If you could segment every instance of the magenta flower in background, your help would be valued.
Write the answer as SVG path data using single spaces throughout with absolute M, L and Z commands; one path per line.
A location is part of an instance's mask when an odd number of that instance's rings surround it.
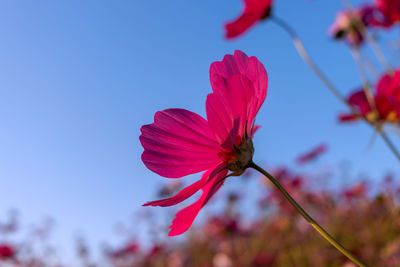
M 301 164 L 305 164 L 309 162 L 314 160 L 327 151 L 327 145 L 325 144 L 321 144 L 309 151 L 301 155 L 296 159 L 297 163 Z
M 340 114 L 338 119 L 342 122 L 349 122 L 358 120 L 363 117 L 370 122 L 389 123 L 399 122 L 400 118 L 400 70 L 396 70 L 391 74 L 384 74 L 379 80 L 377 84 L 375 93 L 373 97 L 376 111 L 370 105 L 363 89 L 360 89 L 354 92 L 348 97 L 348 102 L 361 114 L 359 115 L 350 113 Z
M 383 20 L 380 26 L 389 27 L 396 23 L 400 21 L 400 0 L 375 0 L 375 4 L 378 10 L 382 13 L 383 17 Z
M 390 103 L 395 106 L 399 104 L 400 102 L 400 69 L 396 69 L 392 72 L 394 73 L 387 74 L 385 73 L 379 80 L 376 86 L 377 94 L 379 96 L 388 98 Z
M 329 29 L 329 32 L 332 37 L 336 39 L 342 39 L 346 40 L 349 45 L 354 46 L 358 46 L 362 44 L 364 40 L 364 34 L 365 28 L 377 22 L 375 19 L 376 9 L 372 6 L 364 6 L 357 9 L 352 9 L 341 11 L 337 14 L 334 22 Z
M 0 260 L 6 260 L 13 259 L 16 253 L 16 252 L 13 246 L 6 244 L 0 244 Z
M 250 28 L 259 21 L 260 21 L 269 17 L 273 0 L 243 0 L 244 4 L 244 8 L 242 14 L 238 18 L 231 22 L 225 24 L 225 28 L 226 32 L 225 37 L 229 39 L 234 38 L 242 34 Z
M 184 109 L 169 109 L 155 113 L 154 123 L 142 126 L 140 140 L 144 150 L 142 158 L 145 165 L 152 171 L 164 177 L 171 178 L 177 178 L 204 171 L 200 180 L 183 189 L 174 196 L 169 198 L 145 203 L 144 206 L 170 206 L 175 205 L 190 197 L 198 191 L 202 189 L 202 195 L 196 202 L 178 212 L 171 226 L 169 236 L 179 235 L 188 230 L 200 210 L 219 189 L 230 171 L 229 176 L 242 174 L 252 159 L 254 151 L 252 140 L 255 129 L 253 125 L 255 117 L 266 97 L 268 80 L 267 73 L 264 67 L 256 57 L 249 57 L 239 50 L 232 55 L 226 55 L 221 62 L 214 62 L 210 68 L 210 80 L 213 92 L 207 96 L 206 105 L 207 120 L 197 114 Z
M 365 182 L 361 182 L 351 186 L 351 187 L 347 189 L 342 192 L 343 196 L 345 197 L 347 201 L 350 201 L 359 198 L 365 197 L 368 190 L 367 189 L 367 183 Z

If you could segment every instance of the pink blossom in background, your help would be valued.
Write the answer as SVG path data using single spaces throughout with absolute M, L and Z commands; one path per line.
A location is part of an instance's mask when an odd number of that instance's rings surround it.
M 342 39 L 346 40 L 349 45 L 354 46 L 358 46 L 362 44 L 364 40 L 364 35 L 365 27 L 369 26 L 373 23 L 374 19 L 374 15 L 376 11 L 374 7 L 370 6 L 364 6 L 357 9 L 352 9 L 341 11 L 338 13 L 334 22 L 329 28 L 329 32 L 332 37 L 336 39 Z
M 135 255 L 138 251 L 139 250 L 139 246 L 138 242 L 134 241 L 130 241 L 132 242 L 129 242 L 121 248 L 111 252 L 109 254 L 112 259 L 118 259 L 123 258 L 129 256 Z
M 351 93 L 347 99 L 348 103 L 353 106 L 356 110 L 360 112 L 361 115 L 359 115 L 351 113 L 343 113 L 338 116 L 340 122 L 348 122 L 355 121 L 361 119 L 361 116 L 368 117 L 373 117 L 368 114 L 374 115 L 370 112 L 372 111 L 367 99 L 366 95 L 362 89 L 360 89 L 356 91 L 352 93 Z
M 274 266 L 272 265 L 274 265 L 276 261 L 276 257 L 274 254 L 265 252 L 259 252 L 254 258 L 252 264 L 253 267 Z
M 375 0 L 375 4 L 378 10 L 382 13 L 383 17 L 383 21 L 380 26 L 389 27 L 396 23 L 400 21 L 400 0 Z
M 299 164 L 305 164 L 309 162 L 314 160 L 327 151 L 327 145 L 323 144 L 321 144 L 311 150 L 299 156 L 296 160 Z
M 270 14 L 273 0 L 243 0 L 244 4 L 243 12 L 238 18 L 231 22 L 225 24 L 225 31 L 226 29 L 225 37 L 229 39 L 237 37 L 245 32 L 259 21 L 267 18 Z
M 208 220 L 203 227 L 204 227 L 204 232 L 203 234 L 215 240 L 221 240 L 227 237 L 235 235 L 240 235 L 242 231 L 242 227 L 240 222 L 239 219 L 231 216 L 221 215 L 223 216 L 215 216 L 208 219 Z
M 345 197 L 347 201 L 350 201 L 359 198 L 365 197 L 367 192 L 367 183 L 365 182 L 361 182 L 351 186 L 350 188 L 344 190 L 343 192 L 343 196 Z
M 142 158 L 145 165 L 152 171 L 164 177 L 171 178 L 177 178 L 204 171 L 200 180 L 183 189 L 174 196 L 169 198 L 145 203 L 144 206 L 170 206 L 175 205 L 194 195 L 197 191 L 202 190 L 202 194 L 196 202 L 178 212 L 170 227 L 169 236 L 179 235 L 187 231 L 201 209 L 218 190 L 222 185 L 230 170 L 230 175 L 241 175 L 251 161 L 254 150 L 252 142 L 254 131 L 253 123 L 256 115 L 266 97 L 268 80 L 267 73 L 261 62 L 255 57 L 249 57 L 239 50 L 232 55 L 226 55 L 221 62 L 214 62 L 210 68 L 210 80 L 213 92 L 207 96 L 206 105 L 207 120 L 192 112 L 182 109 L 169 109 L 155 113 L 154 123 L 142 126 L 140 140 L 144 150 Z
M 0 260 L 6 260 L 13 259 L 16 253 L 14 247 L 8 244 L 0 244 Z
M 342 122 L 347 122 L 359 120 L 363 116 L 367 120 L 371 122 L 390 123 L 398 122 L 400 119 L 400 70 L 396 70 L 391 74 L 384 74 L 379 80 L 376 86 L 376 90 L 374 96 L 374 101 L 376 109 L 376 113 L 370 105 L 364 91 L 360 89 L 354 92 L 348 97 L 348 101 L 356 110 L 360 112 L 361 116 L 350 113 L 346 113 L 339 115 L 339 120 Z
M 150 249 L 147 254 L 147 259 L 148 257 L 150 261 L 151 259 L 151 258 L 159 254 L 165 250 L 165 246 L 161 244 L 154 244 Z
M 389 99 L 388 101 L 393 105 L 395 106 L 399 104 L 400 102 L 400 69 L 396 69 L 392 72 L 394 73 L 387 74 L 385 73 L 379 80 L 376 86 L 377 94 L 379 96 L 385 97 Z

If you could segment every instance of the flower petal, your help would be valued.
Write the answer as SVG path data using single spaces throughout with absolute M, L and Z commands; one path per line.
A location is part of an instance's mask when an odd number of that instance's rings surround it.
M 197 215 L 201 209 L 208 201 L 218 190 L 223 184 L 224 180 L 220 181 L 227 175 L 228 170 L 224 170 L 220 172 L 214 177 L 212 179 L 211 177 L 212 181 L 202 188 L 202 194 L 200 198 L 194 203 L 178 212 L 170 227 L 171 230 L 168 235 L 171 236 L 179 235 L 183 233 L 189 229 Z
M 357 120 L 361 118 L 361 117 L 356 115 L 350 114 L 341 114 L 338 116 L 338 120 L 341 122 L 352 122 Z
M 350 104 L 358 109 L 361 113 L 361 114 L 365 116 L 367 113 L 371 111 L 371 108 L 368 102 L 368 100 L 363 90 L 359 90 L 351 94 L 348 100 Z
M 246 31 L 258 21 L 262 16 L 258 10 L 249 10 L 244 12 L 241 15 L 233 21 L 225 24 L 225 28 L 226 32 L 225 37 L 228 39 L 237 37 L 242 34 Z
M 245 129 L 246 123 L 249 123 L 249 113 L 252 107 L 254 96 L 254 90 L 252 82 L 245 76 L 239 73 L 227 78 L 216 75 L 213 82 L 214 89 L 214 93 L 208 95 L 206 103 L 207 118 L 211 129 L 213 130 L 217 139 L 225 149 L 232 149 L 238 138 L 241 141 L 245 134 Z
M 202 171 L 214 166 L 220 162 L 218 155 L 220 147 L 211 131 L 207 121 L 200 116 L 192 112 L 182 109 L 167 109 L 156 113 L 154 119 L 154 123 L 149 125 L 144 125 L 141 129 L 142 134 L 139 139 L 144 149 L 142 156 L 142 160 L 147 167 L 154 172 L 162 176 L 169 178 L 177 178 Z
M 272 4 L 272 0 L 244 0 L 244 8 L 242 14 L 237 18 L 233 21 L 225 24 L 225 28 L 226 32 L 225 37 L 229 39 L 234 38 L 240 35 L 246 31 L 257 22 L 263 19 L 267 14 Z
M 400 92 L 400 72 L 399 70 L 395 70 L 393 74 L 390 75 L 388 74 L 383 75 L 379 80 L 376 86 L 376 89 L 377 95 L 383 95 L 387 97 L 392 97 L 399 94 Z
M 380 11 L 381 11 L 383 16 L 384 16 L 385 22 L 382 26 L 387 27 L 389 27 L 396 23 L 400 21 L 400 4 L 398 0 L 375 0 L 375 4 Z
M 247 77 L 251 81 L 254 92 L 248 93 L 254 96 L 248 118 L 248 128 L 249 132 L 256 115 L 264 101 L 267 95 L 268 83 L 268 75 L 262 63 L 255 57 L 249 57 L 240 50 L 236 50 L 234 55 L 228 55 L 224 56 L 223 60 L 219 62 L 213 62 L 210 68 L 210 80 L 214 92 L 220 89 L 213 83 L 219 80 L 214 76 L 221 76 L 225 78 L 229 78 L 239 73 Z
M 185 200 L 190 197 L 198 191 L 212 179 L 218 173 L 216 172 L 220 170 L 224 167 L 222 165 L 218 165 L 218 166 L 207 171 L 203 173 L 202 178 L 191 185 L 183 189 L 178 193 L 176 195 L 169 198 L 165 199 L 158 200 L 145 203 L 143 206 L 160 206 L 165 207 L 175 205 Z

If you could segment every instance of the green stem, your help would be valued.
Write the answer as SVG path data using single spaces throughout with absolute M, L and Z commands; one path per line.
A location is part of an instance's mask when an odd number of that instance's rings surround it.
M 332 245 L 349 259 L 354 263 L 361 267 L 366 267 L 368 266 L 364 263 L 345 248 L 337 241 L 323 228 L 296 202 L 284 188 L 279 182 L 279 181 L 266 171 L 254 163 L 252 161 L 249 165 L 249 167 L 253 168 L 261 173 L 267 177 L 277 188 L 284 196 L 296 210 L 300 213 L 311 226 L 315 229 Z

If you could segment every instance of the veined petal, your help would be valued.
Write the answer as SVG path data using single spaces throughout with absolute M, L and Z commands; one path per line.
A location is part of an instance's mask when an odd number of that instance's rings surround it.
M 210 181 L 210 179 L 214 178 L 223 167 L 223 165 L 218 165 L 218 166 L 207 171 L 203 173 L 202 178 L 191 185 L 183 189 L 178 193 L 174 196 L 165 199 L 148 202 L 143 205 L 144 206 L 160 206 L 165 207 L 175 205 L 185 200 L 190 197 L 198 191 Z
M 171 236 L 179 235 L 183 233 L 189 229 L 197 215 L 201 209 L 208 201 L 218 190 L 222 186 L 224 182 L 222 179 L 227 175 L 228 170 L 224 170 L 216 174 L 208 184 L 202 188 L 202 194 L 200 198 L 194 203 L 178 212 L 170 227 L 171 230 L 168 235 Z
M 230 77 L 226 78 L 216 75 L 213 78 L 214 93 L 208 95 L 206 103 L 207 118 L 211 129 L 212 129 L 215 134 L 216 138 L 225 149 L 232 149 L 237 139 L 245 136 L 245 126 L 249 119 L 249 113 L 252 107 L 254 96 L 254 90 L 252 82 L 245 76 L 239 73 L 238 73 Z
M 220 162 L 218 155 L 220 149 L 214 135 L 205 119 L 195 113 L 182 109 L 167 109 L 156 113 L 154 119 L 154 123 L 149 125 L 144 125 L 141 129 L 142 134 L 139 139 L 144 149 L 142 156 L 142 160 L 147 167 L 154 172 L 162 176 L 169 178 L 177 178 L 202 171 L 214 166 Z
M 210 80 L 214 92 L 219 89 L 214 84 L 214 82 L 219 80 L 213 77 L 217 76 L 221 76 L 227 79 L 239 73 L 247 77 L 251 81 L 254 92 L 250 94 L 254 95 L 248 117 L 248 130 L 250 133 L 250 128 L 258 111 L 266 98 L 268 86 L 268 75 L 262 63 L 255 57 L 249 57 L 240 50 L 236 50 L 234 55 L 225 55 L 222 61 L 212 63 L 210 70 Z

